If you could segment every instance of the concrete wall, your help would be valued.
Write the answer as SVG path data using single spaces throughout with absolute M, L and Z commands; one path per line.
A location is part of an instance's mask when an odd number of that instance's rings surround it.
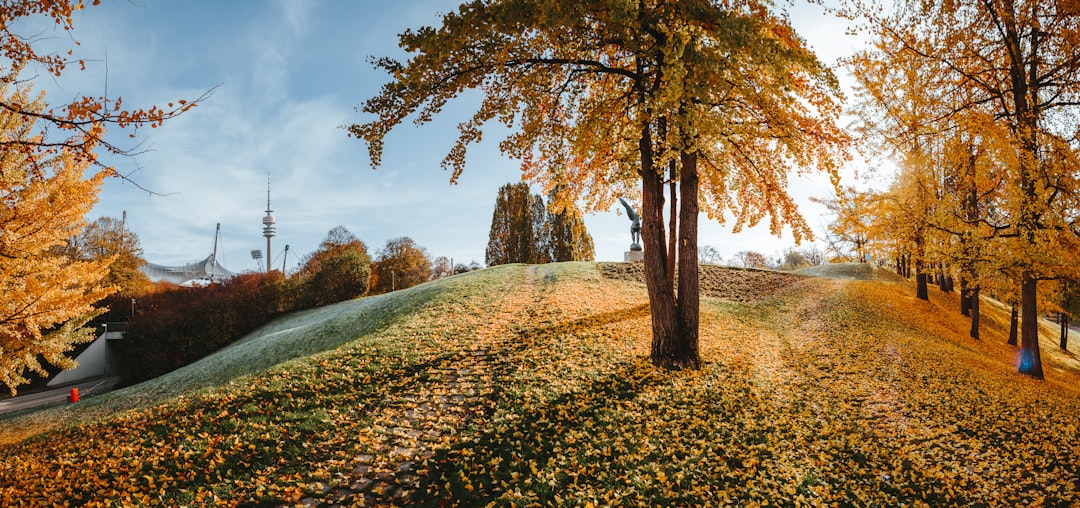
M 62 371 L 46 384 L 50 387 L 55 387 L 79 382 L 88 379 L 118 374 L 118 368 L 108 346 L 108 341 L 123 338 L 123 332 L 107 332 L 96 340 L 80 355 L 76 359 L 78 366 L 72 370 Z

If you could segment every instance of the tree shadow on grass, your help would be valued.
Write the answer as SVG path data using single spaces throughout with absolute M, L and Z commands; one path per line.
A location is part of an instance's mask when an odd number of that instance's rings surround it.
M 530 322 L 540 318 L 538 314 L 530 310 L 529 315 L 529 322 L 513 324 L 513 328 L 517 337 L 510 349 L 519 350 L 536 344 L 537 340 L 547 337 L 557 337 L 569 334 L 577 334 L 583 331 L 635 319 L 648 318 L 650 314 L 650 308 L 648 304 L 642 304 L 636 306 L 587 315 L 572 321 L 557 320 L 553 325 L 535 327 Z
M 532 501 L 554 503 L 556 495 L 566 496 L 565 491 L 573 479 L 564 472 L 556 473 L 553 478 L 539 476 L 536 470 L 547 468 L 581 451 L 566 436 L 581 433 L 594 427 L 602 413 L 621 402 L 635 399 L 667 382 L 663 374 L 647 364 L 647 360 L 635 361 L 627 360 L 611 373 L 597 378 L 583 388 L 556 398 L 534 408 L 522 407 L 524 414 L 515 411 L 511 418 L 489 423 L 488 428 L 472 439 L 463 440 L 448 449 L 440 450 L 429 462 L 429 471 L 422 480 L 413 501 L 422 505 L 484 505 L 506 493 L 512 493 L 517 486 L 532 493 L 526 496 Z M 587 319 L 604 319 L 598 315 Z

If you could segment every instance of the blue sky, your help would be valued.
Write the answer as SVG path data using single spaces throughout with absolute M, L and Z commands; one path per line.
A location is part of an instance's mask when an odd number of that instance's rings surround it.
M 499 129 L 488 131 L 483 142 L 470 148 L 465 173 L 454 187 L 438 165 L 455 140 L 457 122 L 468 116 L 475 99 L 461 98 L 432 123 L 418 128 L 406 122 L 388 138 L 382 167 L 373 172 L 362 141 L 348 137 L 341 126 L 366 120 L 354 108 L 373 95 L 388 78 L 369 64 L 368 56 L 401 56 L 396 35 L 405 29 L 438 23 L 440 14 L 455 9 L 459 2 L 447 0 L 351 1 L 195 1 L 132 0 L 107 2 L 79 13 L 75 19 L 76 56 L 87 59 L 87 71 L 70 70 L 57 80 L 37 79 L 54 105 L 80 94 L 122 96 L 128 108 L 193 98 L 216 86 L 213 96 L 195 109 L 157 129 L 140 130 L 134 142 L 118 131 L 113 139 L 142 152 L 135 157 L 106 159 L 140 185 L 162 195 L 152 195 L 119 178 L 108 181 L 90 218 L 128 214 L 128 228 L 139 235 L 146 259 L 159 264 L 180 264 L 200 259 L 210 252 L 215 224 L 221 223 L 222 238 L 219 252 L 226 267 L 238 272 L 257 268 L 249 251 L 265 248 L 261 220 L 266 210 L 266 179 L 270 174 L 278 235 L 274 239 L 274 265 L 281 268 L 283 246 L 290 245 L 289 268 L 316 248 L 329 229 L 342 224 L 364 241 L 373 254 L 389 239 L 408 235 L 435 256 L 447 256 L 458 262 L 482 261 L 498 187 L 521 178 L 517 163 L 498 154 Z M 815 7 L 797 6 L 791 20 L 828 64 L 852 51 L 852 42 L 843 35 L 844 24 L 820 15 Z M 711 220 L 702 224 L 699 243 L 716 247 L 725 258 L 745 249 L 773 255 L 794 244 L 789 237 L 773 238 L 764 226 L 735 235 Z M 613 202 L 610 213 L 586 216 L 586 225 L 595 240 L 597 259 L 620 261 L 629 244 L 628 221 Z M 791 188 L 814 231 L 822 231 L 827 218 L 807 197 L 832 195 L 825 177 L 798 178 L 792 175 Z M 53 41 L 66 45 L 68 36 L 59 33 Z

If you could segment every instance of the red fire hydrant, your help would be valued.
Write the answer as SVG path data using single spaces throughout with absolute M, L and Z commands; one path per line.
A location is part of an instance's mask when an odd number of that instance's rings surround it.
M 77 387 L 72 387 L 70 391 L 68 398 L 68 403 L 74 403 L 79 401 L 79 391 Z

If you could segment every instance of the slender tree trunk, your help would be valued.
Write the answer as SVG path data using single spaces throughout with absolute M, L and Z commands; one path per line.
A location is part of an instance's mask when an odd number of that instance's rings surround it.
M 651 359 L 654 364 L 661 365 L 664 358 L 670 356 L 667 352 L 673 348 L 677 340 L 678 329 L 675 299 L 672 286 L 668 282 L 665 237 L 663 219 L 663 181 L 653 164 L 652 142 L 650 125 L 643 125 L 639 146 L 641 161 L 642 193 L 642 210 L 641 239 L 643 243 L 643 250 L 646 285 L 649 297 L 652 328 Z
M 1015 304 L 1011 306 L 1010 328 L 1009 333 L 1008 344 L 1014 346 L 1018 345 L 1018 331 L 1019 311 Z
M 943 265 L 939 265 L 937 269 L 937 283 L 941 292 L 948 292 L 948 283 L 944 274 L 944 269 Z
M 676 179 L 677 167 L 675 160 L 669 162 L 669 191 L 670 201 L 669 208 L 668 255 L 668 262 L 667 266 L 668 272 L 668 284 L 673 286 L 676 261 L 678 258 L 677 246 L 678 214 L 677 202 L 678 204 Z
M 980 332 L 979 330 L 981 317 L 980 316 L 980 302 L 979 298 L 980 288 L 977 285 L 969 290 L 970 292 L 970 309 L 971 323 L 970 336 L 975 339 L 980 339 Z
M 1023 55 L 1028 49 L 1034 57 L 1039 51 L 1039 31 L 1034 31 L 1027 42 L 1016 24 L 1014 13 L 1009 13 L 1003 18 L 1004 35 L 1012 57 L 1009 63 L 1012 86 L 1010 91 L 1013 104 L 1013 116 L 1019 141 L 1017 174 L 1020 192 L 1020 199 L 1018 204 L 1016 229 L 1022 244 L 1022 253 L 1026 256 L 1033 254 L 1038 249 L 1036 233 L 1040 226 L 1038 180 L 1039 154 L 1040 110 L 1038 106 L 1040 83 L 1035 79 L 1037 68 L 1032 64 L 1030 80 Z M 1021 274 L 1021 315 L 1020 332 L 1021 350 L 1019 372 L 1040 379 L 1044 378 L 1040 354 L 1038 322 L 1037 280 L 1031 266 L 1026 266 Z M 1032 3 L 1033 9 L 1040 4 Z
M 917 298 L 928 301 L 928 289 L 927 274 L 924 272 L 921 261 L 916 261 L 915 266 L 917 290 Z
M 678 305 L 679 323 L 679 339 L 677 348 L 671 352 L 673 356 L 666 359 L 670 364 L 664 366 L 676 369 L 689 368 L 700 369 L 699 344 L 699 276 L 698 251 L 697 243 L 699 210 L 698 197 L 699 181 L 696 152 L 681 153 L 680 159 L 681 165 L 681 203 L 679 221 Z
M 979 285 L 971 283 L 977 279 L 975 263 L 976 254 L 978 250 L 974 243 L 973 235 L 969 232 L 960 236 L 961 251 L 965 259 L 961 265 L 960 275 L 961 297 L 961 313 L 967 317 L 970 313 L 971 307 L 978 305 Z M 965 218 L 970 223 L 976 223 L 979 213 L 979 196 L 976 182 L 977 176 L 976 156 L 974 150 L 970 150 L 967 167 L 967 173 L 964 183 L 966 187 L 966 197 L 964 205 Z M 973 325 L 974 337 L 978 336 L 977 325 Z M 978 313 L 977 307 L 974 313 Z M 976 317 L 972 317 L 974 322 Z
M 1068 336 L 1068 324 L 1069 318 L 1068 314 L 1063 312 L 1059 313 L 1060 321 L 1060 349 L 1067 352 Z
M 1037 280 L 1031 272 L 1025 271 L 1022 276 L 1021 293 L 1021 355 L 1019 372 L 1040 379 L 1044 378 L 1040 354 L 1038 330 L 1037 291 Z

